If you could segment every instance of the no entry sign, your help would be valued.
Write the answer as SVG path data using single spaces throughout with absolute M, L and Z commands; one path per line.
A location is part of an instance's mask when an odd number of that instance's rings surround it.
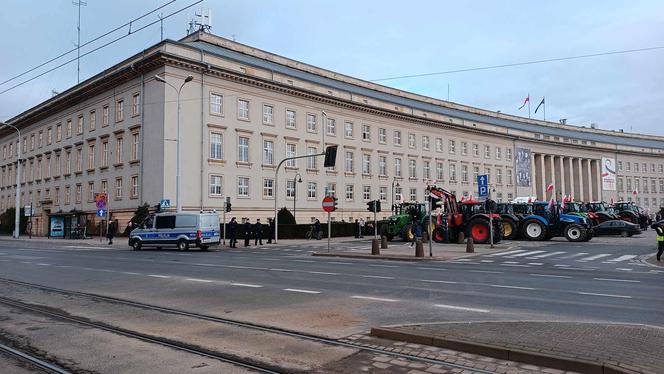
M 329 213 L 335 210 L 335 207 L 334 198 L 330 196 L 326 196 L 322 201 L 322 207 L 324 211 Z

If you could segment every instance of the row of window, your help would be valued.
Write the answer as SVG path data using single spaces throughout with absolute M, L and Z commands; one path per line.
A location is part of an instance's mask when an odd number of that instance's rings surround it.
M 79 115 L 76 119 L 76 126 L 74 130 L 74 119 L 66 119 L 63 129 L 63 123 L 56 123 L 55 128 L 49 127 L 45 130 L 40 130 L 28 135 L 24 136 L 22 140 L 22 152 L 24 156 L 29 151 L 42 148 L 45 145 L 50 145 L 55 141 L 56 143 L 61 141 L 65 138 L 71 138 L 74 134 L 79 135 L 83 134 L 85 127 L 85 119 L 83 115 Z M 17 156 L 19 144 L 13 141 L 2 146 L 2 156 L 3 160 Z M 123 121 L 125 116 L 124 99 L 118 99 L 115 104 L 115 122 Z M 88 131 L 94 131 L 97 126 L 97 110 L 89 110 L 87 126 Z M 136 93 L 132 95 L 131 115 L 136 116 L 140 114 L 140 94 Z M 105 127 L 109 125 L 110 115 L 110 109 L 108 103 L 102 107 L 102 119 L 101 126 Z
M 656 169 L 660 174 L 664 174 L 664 164 L 660 164 L 656 165 L 655 163 L 649 163 L 650 167 L 648 170 L 648 163 L 628 162 L 618 161 L 617 163 L 618 171 L 635 172 L 643 172 L 645 173 L 649 171 L 651 173 L 656 173 Z
M 658 184 L 659 186 L 659 193 L 664 193 L 664 179 L 660 179 L 650 178 L 650 183 L 648 182 L 649 178 L 645 177 L 641 178 L 635 177 L 633 179 L 630 177 L 617 177 L 617 188 L 618 192 L 631 192 L 636 191 L 639 193 L 658 193 Z

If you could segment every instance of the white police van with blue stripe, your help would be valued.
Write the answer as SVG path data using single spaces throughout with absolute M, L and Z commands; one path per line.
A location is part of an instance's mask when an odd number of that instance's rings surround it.
M 129 236 L 129 245 L 135 250 L 139 250 L 144 246 L 155 246 L 159 248 L 164 246 L 175 245 L 180 251 L 187 250 L 192 245 L 206 251 L 210 246 L 219 244 L 221 239 L 219 215 L 215 212 L 187 213 L 179 213 L 169 212 L 154 214 L 150 216 L 142 223 L 136 229 L 132 230 Z

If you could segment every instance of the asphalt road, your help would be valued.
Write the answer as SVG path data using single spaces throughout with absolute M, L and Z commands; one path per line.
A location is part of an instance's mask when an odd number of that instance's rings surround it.
M 0 241 L 0 277 L 73 290 L 95 293 L 154 304 L 283 327 L 333 337 L 340 337 L 367 330 L 376 325 L 449 321 L 530 320 L 629 322 L 663 326 L 662 268 L 648 266 L 641 258 L 654 252 L 654 234 L 650 230 L 637 238 L 596 238 L 589 243 L 571 243 L 556 240 L 490 254 L 482 254 L 449 262 L 415 262 L 312 257 L 310 253 L 325 244 L 317 241 L 297 246 L 264 246 L 209 252 L 158 250 L 135 251 L 84 244 L 79 245 L 60 242 Z M 367 241 L 334 244 L 345 248 L 369 246 Z

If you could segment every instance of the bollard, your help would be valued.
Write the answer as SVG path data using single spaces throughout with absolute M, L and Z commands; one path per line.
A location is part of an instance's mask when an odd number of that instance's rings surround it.
M 387 249 L 388 247 L 388 241 L 386 236 L 381 236 L 381 249 Z
M 379 240 L 377 239 L 372 239 L 372 250 L 371 254 L 374 255 L 380 255 L 379 244 Z
M 424 257 L 424 252 L 423 247 L 422 240 L 418 238 L 416 241 L 416 248 L 415 257 Z
M 463 244 L 465 240 L 465 236 L 464 232 L 459 232 L 458 237 L 458 242 L 456 243 L 460 244 Z
M 422 242 L 424 243 L 428 243 L 428 233 L 424 232 L 422 236 Z
M 466 252 L 469 253 L 474 253 L 474 241 L 472 237 L 468 237 L 466 243 Z

